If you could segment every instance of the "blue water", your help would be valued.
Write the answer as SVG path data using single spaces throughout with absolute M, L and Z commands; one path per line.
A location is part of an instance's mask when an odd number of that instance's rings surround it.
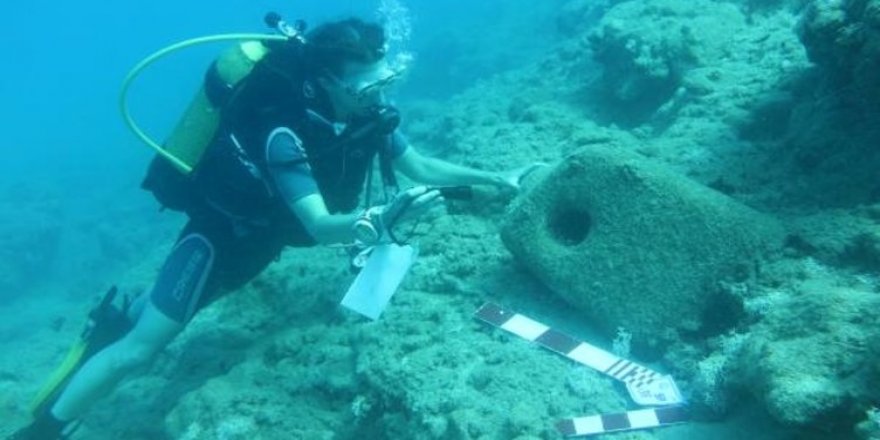
M 10 51 L 10 61 L 0 72 L 0 99 L 3 103 L 0 173 L 0 199 L 10 203 L 0 208 L 0 217 L 7 217 L 2 229 L 20 237 L 25 229 L 58 239 L 42 240 L 19 239 L 6 248 L 11 256 L 25 251 L 35 253 L 34 259 L 12 263 L 21 279 L 0 298 L 32 294 L 39 285 L 56 285 L 52 290 L 69 290 L 70 276 L 83 277 L 83 267 L 104 267 L 108 273 L 93 272 L 85 283 L 74 282 L 78 295 L 94 290 L 119 275 L 109 269 L 133 256 L 117 252 L 120 245 L 136 249 L 148 243 L 149 229 L 120 241 L 108 227 L 97 240 L 95 232 L 76 225 L 135 221 L 132 230 L 157 222 L 171 222 L 168 216 L 152 218 L 156 206 L 148 194 L 138 188 L 152 153 L 124 125 L 119 108 L 119 90 L 126 73 L 142 58 L 167 45 L 192 37 L 235 32 L 269 32 L 262 20 L 267 11 L 276 11 L 289 20 L 302 19 L 313 26 L 325 20 L 353 16 L 376 20 L 379 1 L 225 1 L 213 3 L 139 0 L 112 4 L 94 1 L 56 2 L 43 0 L 14 4 L 0 18 L 0 26 Z M 518 38 L 524 42 L 517 57 L 467 64 L 468 57 L 497 42 L 472 38 L 471 30 L 479 26 L 483 16 L 524 8 L 529 2 L 492 1 L 475 4 L 460 0 L 441 3 L 422 0 L 405 3 L 409 13 L 400 19 L 412 23 L 411 39 L 392 49 L 416 54 L 408 80 L 401 85 L 399 99 L 444 99 L 464 89 L 479 79 L 504 70 L 541 53 L 543 42 L 554 38 L 553 28 Z M 200 83 L 206 67 L 224 46 L 221 42 L 187 49 L 155 63 L 136 80 L 129 94 L 130 109 L 137 123 L 154 139 L 161 142 L 174 125 Z M 104 247 L 110 247 L 118 257 L 108 259 Z M 526 30 L 544 23 L 527 23 Z M 552 10 L 554 1 L 542 7 Z M 37 226 L 26 229 L 21 223 Z
M 190 37 L 229 32 L 266 32 L 262 17 L 268 11 L 276 11 L 289 19 L 303 18 L 310 23 L 351 15 L 374 18 L 378 1 L 333 0 L 318 2 L 274 1 L 223 1 L 210 3 L 136 0 L 119 4 L 94 1 L 62 2 L 39 0 L 14 4 L 0 18 L 1 31 L 10 51 L 6 67 L 0 71 L 0 98 L 5 104 L 2 121 L 3 135 L 0 145 L 5 156 L 0 165 L 0 182 L 32 178 L 34 173 L 129 173 L 137 170 L 149 153 L 138 144 L 122 125 L 117 104 L 119 87 L 127 71 L 144 56 L 164 46 Z M 169 58 L 150 70 L 134 87 L 131 99 L 137 121 L 159 138 L 170 129 L 196 87 L 208 62 L 221 46 L 195 48 Z M 449 26 L 475 26 L 478 20 L 495 10 L 528 6 L 528 2 L 505 2 L 498 0 L 476 4 L 461 0 L 441 2 L 423 0 L 408 2 L 415 28 L 409 50 L 423 54 L 424 61 L 415 65 L 414 76 L 446 67 L 458 54 L 449 51 L 450 47 L 438 47 L 436 35 Z M 457 83 L 408 88 L 426 95 L 441 97 L 462 89 L 468 82 L 506 66 L 487 66 L 481 71 L 466 72 Z M 466 51 L 474 48 L 458 41 L 454 50 Z M 551 28 L 546 35 L 537 34 L 533 40 L 542 41 L 552 35 Z M 437 56 L 437 49 L 446 50 L 445 55 Z
M 28 178 L 31 171 L 68 172 L 75 169 L 85 173 L 113 171 L 130 172 L 147 154 L 121 124 L 117 103 L 119 87 L 127 71 L 139 60 L 153 51 L 182 39 L 209 34 L 243 31 L 264 32 L 263 14 L 272 9 L 290 17 L 303 17 L 311 20 L 370 11 L 369 2 L 329 1 L 316 8 L 313 2 L 262 1 L 258 2 L 212 2 L 210 8 L 203 2 L 137 1 L 113 3 L 92 1 L 70 2 L 39 1 L 18 3 L 1 18 L 4 38 L 15 55 L 0 75 L 0 95 L 7 105 L 4 111 L 2 148 L 7 155 L 2 163 L 4 179 Z M 132 98 L 137 118 L 159 137 L 169 129 L 190 97 L 213 53 L 222 46 L 198 48 L 169 59 L 152 70 L 135 87 Z M 126 166 L 114 167 L 121 159 Z

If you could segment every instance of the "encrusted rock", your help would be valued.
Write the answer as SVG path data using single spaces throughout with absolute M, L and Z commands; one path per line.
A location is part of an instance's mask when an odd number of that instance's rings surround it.
M 595 60 L 603 66 L 602 86 L 607 99 L 606 108 L 616 122 L 627 125 L 640 123 L 651 118 L 660 107 L 680 105 L 690 82 L 684 80 L 691 68 L 717 64 L 731 44 L 729 36 L 741 33 L 745 25 L 745 17 L 734 4 L 698 0 L 683 2 L 672 0 L 647 0 L 635 2 L 621 2 L 608 11 L 588 38 Z M 699 89 L 695 93 L 705 93 Z
M 876 376 L 878 355 L 877 344 L 880 334 L 876 331 L 880 316 L 880 296 L 864 289 L 836 286 L 820 273 L 789 291 L 764 300 L 763 320 L 751 329 L 740 356 L 736 361 L 739 379 L 776 419 L 788 425 L 806 425 L 831 431 L 851 428 L 857 413 L 872 404 L 877 392 Z
M 505 221 L 501 237 L 515 256 L 552 290 L 585 313 L 588 318 L 611 338 L 620 326 L 632 333 L 634 349 L 661 348 L 684 332 L 718 331 L 736 318 L 738 303 L 719 293 L 718 282 L 725 279 L 747 280 L 762 252 L 779 240 L 780 230 L 776 222 L 718 193 L 632 153 L 589 148 L 579 151 L 560 164 L 536 187 L 516 204 Z

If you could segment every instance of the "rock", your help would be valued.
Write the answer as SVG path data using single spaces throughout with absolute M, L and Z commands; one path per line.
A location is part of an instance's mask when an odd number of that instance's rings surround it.
M 880 199 L 880 191 L 876 171 L 880 166 L 880 155 L 876 154 L 880 135 L 876 105 L 880 97 L 880 77 L 876 73 L 880 68 L 880 0 L 852 0 L 848 1 L 811 1 L 804 11 L 797 30 L 801 41 L 815 67 L 798 84 L 798 100 L 793 104 L 784 148 L 785 156 L 776 162 L 787 167 L 789 171 L 786 199 L 826 207 L 847 207 L 877 203 Z
M 576 36 L 577 35 L 595 24 L 608 7 L 608 1 L 585 0 L 570 0 L 563 4 L 556 20 L 557 27 L 562 34 L 568 37 Z
M 880 334 L 877 330 L 880 319 L 880 298 L 875 292 L 839 286 L 820 273 L 787 292 L 775 295 L 775 299 L 764 308 L 764 318 L 751 329 L 740 356 L 736 361 L 739 379 L 776 419 L 785 424 L 805 426 L 828 431 L 848 430 L 858 421 L 852 418 L 871 404 L 877 392 L 876 380 Z
M 615 122 L 626 125 L 637 125 L 650 119 L 655 111 L 668 102 L 683 85 L 683 79 L 690 69 L 717 64 L 731 44 L 729 36 L 741 33 L 745 26 L 745 17 L 735 5 L 701 0 L 682 2 L 670 0 L 648 0 L 636 2 L 622 2 L 611 8 L 588 38 L 595 60 L 603 66 L 602 86 L 607 102 L 605 112 L 610 113 Z
M 823 263 L 836 267 L 867 273 L 880 274 L 880 222 L 869 217 L 870 210 L 856 216 L 840 210 L 828 210 L 812 215 L 804 215 L 792 220 L 789 229 L 790 233 L 786 240 L 789 253 L 804 257 L 812 257 Z
M 776 222 L 710 189 L 676 174 L 635 154 L 589 147 L 575 153 L 550 172 L 547 178 L 517 202 L 503 223 L 502 238 L 512 253 L 554 292 L 579 309 L 611 339 L 620 326 L 632 333 L 635 351 L 662 348 L 685 332 L 698 332 L 710 327 L 720 330 L 724 323 L 705 321 L 735 318 L 737 302 L 718 296 L 717 282 L 726 279 L 747 280 L 763 250 L 780 241 L 781 233 Z
M 877 77 L 876 72 L 880 66 L 880 1 L 874 0 L 832 1 L 814 1 L 807 6 L 798 30 L 800 37 L 811 60 L 822 67 L 827 73 L 837 79 L 841 86 L 846 85 L 869 90 L 875 98 L 880 90 L 880 81 Z

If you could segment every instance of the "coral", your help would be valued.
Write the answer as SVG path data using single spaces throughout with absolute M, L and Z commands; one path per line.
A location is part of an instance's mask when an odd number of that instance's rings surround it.
M 880 411 L 876 407 L 872 407 L 865 412 L 865 419 L 857 425 L 856 431 L 860 439 L 867 440 L 875 440 L 880 439 Z
M 734 370 L 746 339 L 745 335 L 736 333 L 718 337 L 715 343 L 717 347 L 709 355 L 698 362 L 689 387 L 692 403 L 696 407 L 707 412 L 710 417 L 719 417 L 727 415 L 735 399 L 737 389 L 741 386 Z
M 632 334 L 622 327 L 618 327 L 616 336 L 612 342 L 612 352 L 619 357 L 626 358 L 630 357 L 631 353 Z
M 711 411 L 715 415 L 722 415 L 726 413 L 728 409 L 728 398 L 726 384 L 728 371 L 729 359 L 722 355 L 714 354 L 700 361 L 697 366 L 697 371 L 690 385 L 690 391 L 695 402 Z
M 356 419 L 361 419 L 368 415 L 374 404 L 370 399 L 370 398 L 363 395 L 357 395 L 351 404 L 351 411 L 355 418 Z

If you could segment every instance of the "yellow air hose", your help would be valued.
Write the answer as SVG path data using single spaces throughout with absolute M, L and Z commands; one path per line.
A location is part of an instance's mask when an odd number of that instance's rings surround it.
M 192 167 L 172 154 L 148 136 L 135 122 L 129 111 L 127 99 L 130 87 L 133 82 L 145 69 L 156 61 L 176 51 L 197 45 L 209 43 L 229 41 L 286 41 L 290 37 L 282 35 L 253 34 L 248 33 L 234 33 L 199 37 L 186 40 L 161 49 L 148 56 L 135 65 L 126 76 L 121 87 L 119 103 L 121 112 L 124 120 L 129 129 L 142 141 L 187 174 L 192 171 Z

